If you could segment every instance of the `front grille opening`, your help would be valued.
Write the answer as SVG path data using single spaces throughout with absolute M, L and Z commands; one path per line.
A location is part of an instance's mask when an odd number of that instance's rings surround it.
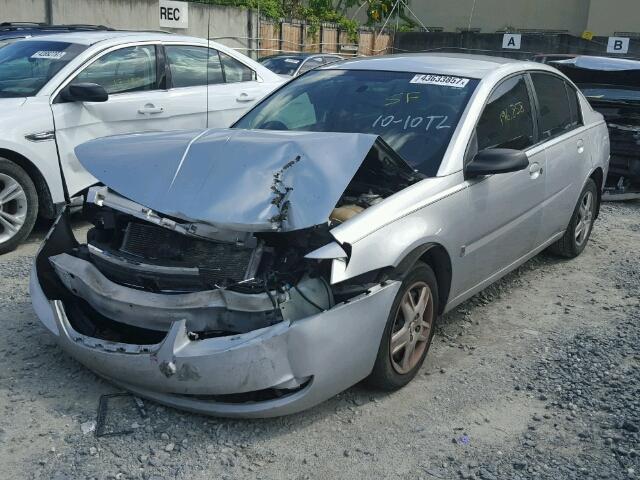
M 113 342 L 136 345 L 154 345 L 163 341 L 168 332 L 141 328 L 121 323 L 108 318 L 96 311 L 84 300 L 79 297 L 74 297 L 72 301 L 64 302 L 65 309 L 70 325 L 80 334 L 93 338 Z

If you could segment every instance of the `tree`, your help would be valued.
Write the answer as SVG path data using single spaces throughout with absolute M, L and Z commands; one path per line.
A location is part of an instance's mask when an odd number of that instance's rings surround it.
M 401 26 L 404 28 L 413 28 L 417 26 L 415 21 L 407 15 L 406 6 L 409 2 L 408 0 L 401 1 L 395 0 L 367 0 L 368 5 L 367 14 L 370 24 L 382 24 L 392 17 L 395 18 L 400 19 L 405 23 Z

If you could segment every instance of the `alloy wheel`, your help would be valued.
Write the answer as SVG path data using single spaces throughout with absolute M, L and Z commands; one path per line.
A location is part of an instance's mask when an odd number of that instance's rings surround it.
M 0 173 L 0 243 L 4 243 L 14 237 L 20 230 L 25 222 L 27 214 L 27 197 L 25 191 L 18 181 L 6 174 Z
M 580 202 L 580 206 L 578 212 L 578 217 L 574 233 L 577 246 L 580 247 L 586 240 L 590 230 L 593 217 L 594 201 L 594 197 L 591 191 L 584 192 L 584 194 Z
M 433 324 L 434 310 L 431 290 L 425 282 L 420 281 L 415 283 L 408 288 L 398 307 L 393 325 L 389 351 L 391 358 L 391 363 L 395 371 L 400 374 L 405 374 L 411 371 L 420 361 L 428 344 Z

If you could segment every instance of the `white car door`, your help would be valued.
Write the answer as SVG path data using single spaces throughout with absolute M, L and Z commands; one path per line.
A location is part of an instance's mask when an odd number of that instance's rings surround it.
M 169 96 L 168 103 L 174 118 L 172 128 L 194 128 L 194 124 L 200 127 L 221 128 L 228 127 L 259 100 L 274 88 L 274 84 L 259 81 L 255 71 L 249 66 L 219 50 L 201 45 L 165 44 L 164 48 L 168 71 Z M 206 117 L 207 107 L 209 112 L 208 121 Z
M 163 87 L 164 76 L 161 64 L 157 59 L 156 44 L 141 44 L 139 45 L 117 47 L 99 55 L 72 78 L 69 84 L 88 83 L 96 83 L 105 88 L 109 96 L 107 102 L 75 102 L 62 100 L 63 95 L 59 94 L 53 99 L 52 108 L 55 123 L 57 143 L 63 171 L 69 195 L 72 196 L 98 181 L 80 165 L 73 149 L 80 144 L 95 138 L 119 134 L 168 129 L 170 125 L 170 113 L 167 108 L 167 92 Z

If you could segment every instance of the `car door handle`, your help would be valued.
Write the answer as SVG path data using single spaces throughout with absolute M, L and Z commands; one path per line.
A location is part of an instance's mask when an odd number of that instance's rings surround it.
M 156 107 L 155 105 L 151 104 L 147 104 L 142 107 L 138 109 L 138 113 L 143 114 L 157 114 L 165 112 L 163 107 Z
M 543 172 L 543 168 L 537 162 L 533 163 L 529 166 L 529 172 L 532 179 L 535 179 L 539 177 Z
M 584 141 L 581 139 L 580 138 L 577 142 L 577 147 L 578 153 L 582 154 L 584 151 Z
M 251 95 L 245 92 L 242 92 L 236 99 L 237 102 L 248 102 L 253 101 L 255 100 L 255 96 L 251 96 Z

